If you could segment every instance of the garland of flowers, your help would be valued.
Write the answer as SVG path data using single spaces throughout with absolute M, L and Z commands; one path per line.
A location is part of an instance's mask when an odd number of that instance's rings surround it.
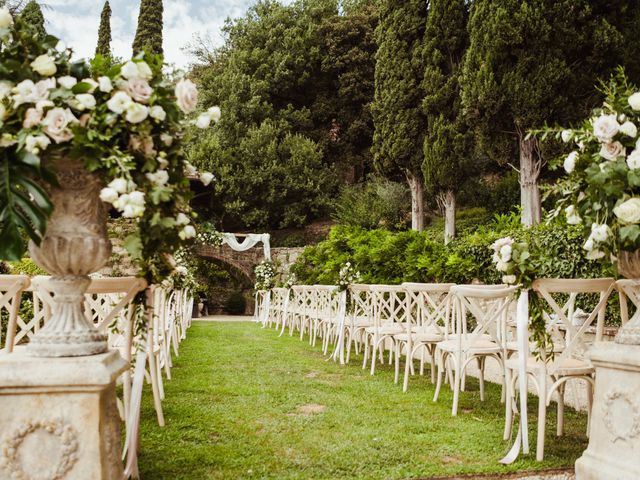
M 294 274 L 296 273 L 288 272 L 285 277 L 285 281 L 283 283 L 283 287 L 287 289 L 289 289 L 298 283 L 297 276 Z
M 197 241 L 200 245 L 204 245 L 214 247 L 222 247 L 224 241 L 223 236 L 210 222 L 205 222 L 199 226 L 197 236 Z
M 343 291 L 348 289 L 350 285 L 355 284 L 361 282 L 361 276 L 360 272 L 356 270 L 355 266 L 350 262 L 345 262 L 341 267 L 339 271 L 337 285 L 340 291 Z
M 100 196 L 124 217 L 134 219 L 138 227 L 123 243 L 143 275 L 150 283 L 158 283 L 175 273 L 176 265 L 171 256 L 179 247 L 191 241 L 197 234 L 192 222 L 195 216 L 189 205 L 190 197 L 189 178 L 198 178 L 207 186 L 214 178 L 208 171 L 200 174 L 185 159 L 181 142 L 187 116 L 196 111 L 198 95 L 196 87 L 190 80 L 182 78 L 175 82 L 164 75 L 162 57 L 142 53 L 126 63 L 112 65 L 110 60 L 97 56 L 90 65 L 83 61 L 71 62 L 71 50 L 57 51 L 58 38 L 36 35 L 34 29 L 19 18 L 14 19 L 5 7 L 0 12 L 0 69 L 4 72 L 0 85 L 0 154 L 1 160 L 0 187 L 0 258 L 20 259 L 26 250 L 21 231 L 39 245 L 53 207 L 42 183 L 56 183 L 50 171 L 58 159 L 66 157 L 83 160 L 88 171 L 101 175 L 105 185 Z M 213 107 L 189 122 L 206 129 L 220 119 L 220 109 Z
M 254 270 L 256 281 L 254 287 L 256 291 L 270 290 L 274 285 L 276 275 L 276 271 L 275 266 L 273 262 L 265 260 L 256 266 Z

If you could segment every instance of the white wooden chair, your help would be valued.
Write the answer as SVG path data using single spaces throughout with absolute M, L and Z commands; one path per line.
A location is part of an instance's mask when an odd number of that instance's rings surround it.
M 352 346 L 355 350 L 355 354 L 359 354 L 360 348 L 364 346 L 366 329 L 374 325 L 373 314 L 373 295 L 369 285 L 359 284 L 354 284 L 349 287 L 349 294 L 350 310 L 347 314 L 347 321 L 345 322 L 346 334 L 346 346 L 347 350 L 346 359 L 346 363 L 349 363 Z
M 7 331 L 3 353 L 12 353 L 14 346 L 22 337 L 15 338 L 18 326 L 22 327 L 24 320 L 20 318 L 19 314 L 22 297 L 23 292 L 29 287 L 30 283 L 29 277 L 24 275 L 0 275 L 0 313 L 5 310 L 8 319 L 7 324 Z M 0 330 L 0 347 L 2 344 L 2 330 Z
M 420 374 L 424 374 L 425 353 L 429 355 L 431 366 L 431 379 L 434 384 L 436 378 L 435 357 L 435 348 L 437 344 L 445 339 L 445 334 L 450 331 L 451 301 L 451 295 L 450 290 L 453 284 L 433 284 L 405 283 L 401 285 L 405 290 L 407 297 L 407 309 L 405 327 L 405 331 L 394 336 L 396 347 L 396 361 L 395 382 L 399 382 L 400 358 L 404 349 L 406 357 L 403 391 L 407 392 L 410 373 L 413 374 L 413 360 L 416 353 L 421 352 L 420 369 Z
M 539 462 L 544 459 L 546 412 L 554 394 L 558 396 L 557 436 L 562 436 L 564 428 L 564 398 L 565 384 L 570 380 L 583 380 L 587 388 L 588 410 L 589 420 L 592 401 L 595 369 L 585 354 L 590 347 L 584 335 L 595 320 L 596 330 L 595 342 L 602 339 L 607 301 L 615 286 L 614 279 L 539 279 L 534 282 L 532 295 L 539 295 L 547 319 L 555 317 L 565 332 L 563 346 L 554 346 L 555 354 L 553 358 L 536 358 L 525 353 L 527 378 L 531 380 L 539 395 L 538 420 L 538 429 L 536 457 Z M 507 403 L 505 429 L 505 438 L 509 438 L 512 424 L 512 404 L 515 395 L 520 358 L 523 353 L 519 352 L 506 362 L 508 396 L 512 401 Z M 567 307 L 568 303 L 576 302 L 576 295 L 597 296 L 597 303 L 582 325 L 577 328 L 572 321 L 573 307 Z
M 288 294 L 289 290 L 285 288 L 278 287 L 271 290 L 271 297 L 269 318 L 267 323 L 269 327 L 274 327 L 279 330 L 284 322 L 285 306 L 285 301 Z
M 318 335 L 322 341 L 322 349 L 325 356 L 328 352 L 330 343 L 336 339 L 337 323 L 337 315 L 339 307 L 338 300 L 338 294 L 339 290 L 337 286 L 315 285 L 316 295 L 316 306 L 314 314 L 314 345 Z
M 448 374 L 454 394 L 452 408 L 452 415 L 457 416 L 460 391 L 464 388 L 464 378 L 467 367 L 475 359 L 479 369 L 480 399 L 484 402 L 484 371 L 486 358 L 494 358 L 498 363 L 502 374 L 503 388 L 503 398 L 505 393 L 504 382 L 504 374 L 506 354 L 506 327 L 508 310 L 519 287 L 510 287 L 487 285 L 457 285 L 450 288 L 454 301 L 454 319 L 452 323 L 453 331 L 445 334 L 445 340 L 436 345 L 436 359 L 438 367 L 437 382 L 434 401 L 437 401 L 441 389 L 444 373 Z

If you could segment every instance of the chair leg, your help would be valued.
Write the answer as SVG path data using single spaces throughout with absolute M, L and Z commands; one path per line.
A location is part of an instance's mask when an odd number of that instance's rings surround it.
M 542 461 L 544 457 L 545 434 L 546 414 L 547 375 L 545 371 L 538 378 L 539 387 L 538 420 L 537 446 L 536 453 L 536 461 Z
M 369 340 L 365 333 L 364 338 L 364 352 L 363 357 L 364 355 L 362 369 L 366 369 L 368 357 L 369 349 Z M 372 362 L 376 363 L 375 362 L 375 352 L 374 350 L 373 355 Z
M 420 372 L 420 376 L 422 376 L 424 375 L 425 355 L 425 348 L 427 348 L 423 345 L 421 349 L 420 369 L 419 374 Z
M 371 376 L 375 374 L 375 367 L 377 362 L 376 358 L 379 351 L 380 357 L 380 361 L 383 363 L 384 360 L 382 356 L 383 355 L 381 347 L 381 343 L 378 339 L 377 335 L 374 335 L 372 346 L 372 355 L 370 372 Z
M 452 416 L 457 416 L 458 407 L 460 390 L 461 384 L 461 374 L 460 369 L 461 371 L 460 365 L 454 365 L 454 373 L 453 371 L 454 382 L 453 386 L 454 392 L 452 408 Z
M 353 334 L 351 329 L 349 329 L 347 338 L 347 342 L 346 349 L 347 347 L 346 354 L 346 361 L 347 365 L 349 363 L 351 350 L 353 338 Z
M 475 360 L 477 360 L 477 364 L 479 369 L 479 382 L 480 396 L 480 400 L 483 401 L 485 400 L 485 395 L 484 372 L 484 363 L 485 357 L 479 357 Z
M 395 346 L 395 369 L 394 384 L 398 384 L 399 379 L 400 361 L 400 357 L 401 343 L 396 341 Z
M 408 388 L 408 385 L 411 367 L 413 363 L 413 351 L 407 345 L 407 351 L 405 367 L 405 371 L 403 385 L 403 392 L 407 392 Z
M 438 399 L 441 388 L 443 382 L 444 372 L 443 361 L 443 357 L 442 359 L 443 354 L 436 351 L 436 355 L 438 356 L 437 361 L 437 381 L 433 400 L 435 403 Z
M 557 431 L 556 433 L 558 437 L 562 436 L 564 433 L 564 418 L 565 404 L 564 400 L 565 388 L 566 384 L 559 385 L 558 391 L 557 414 Z

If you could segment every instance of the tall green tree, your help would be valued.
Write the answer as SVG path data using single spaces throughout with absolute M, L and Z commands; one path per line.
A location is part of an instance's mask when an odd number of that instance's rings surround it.
M 163 0 L 141 0 L 136 33 L 133 44 L 133 52 L 136 54 L 144 50 L 150 53 L 159 54 L 163 54 Z
M 424 98 L 422 104 L 426 122 L 423 170 L 427 192 L 438 198 L 445 215 L 445 244 L 456 236 L 456 193 L 468 175 L 468 164 L 470 137 L 462 115 L 460 92 L 460 79 L 464 54 L 468 45 L 467 25 L 468 13 L 465 0 L 431 0 L 429 13 L 426 24 L 423 49 L 424 77 L 422 83 Z
M 96 53 L 105 57 L 111 57 L 111 17 L 112 11 L 108 0 L 104 3 L 103 10 L 102 9 L 98 37 L 98 41 L 96 51 Z
M 472 2 L 469 25 L 470 45 L 465 58 L 462 81 L 462 99 L 466 115 L 473 128 L 479 150 L 500 162 L 514 164 L 519 169 L 521 192 L 522 221 L 526 226 L 540 222 L 541 210 L 538 182 L 544 163 L 544 157 L 537 139 L 527 136 L 528 130 L 554 123 L 567 124 L 578 120 L 598 99 L 594 87 L 599 78 L 607 78 L 617 64 L 637 65 L 638 59 L 631 56 L 627 43 L 636 41 L 625 37 L 628 25 L 638 18 L 638 1 L 572 0 L 476 0 Z
M 46 35 L 45 22 L 44 16 L 41 9 L 40 5 L 35 0 L 31 0 L 24 8 L 21 13 L 22 18 L 27 22 L 36 27 L 38 34 L 42 36 Z
M 421 109 L 421 99 L 420 88 L 425 70 L 421 62 L 421 52 L 429 4 L 423 0 L 385 0 L 380 2 L 379 11 L 379 22 L 376 32 L 378 47 L 376 57 L 374 102 L 372 106 L 375 130 L 373 140 L 374 160 L 378 169 L 387 176 L 400 173 L 406 178 L 411 192 L 412 202 L 412 229 L 421 231 L 424 226 L 424 183 L 422 171 L 423 155 L 421 147 L 424 141 L 425 119 Z

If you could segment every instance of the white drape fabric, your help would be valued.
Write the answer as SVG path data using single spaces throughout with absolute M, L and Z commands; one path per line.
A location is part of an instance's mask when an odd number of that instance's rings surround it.
M 345 328 L 347 304 L 347 290 L 345 290 L 340 292 L 339 305 L 336 321 L 338 328 L 338 337 L 335 348 L 331 358 L 335 361 L 339 360 L 341 365 L 345 364 L 344 350 L 345 346 Z
M 529 445 L 527 415 L 527 396 L 528 392 L 527 361 L 529 353 L 529 335 L 528 331 L 529 311 L 529 290 L 526 289 L 522 291 L 518 300 L 516 314 L 518 353 L 519 357 L 518 372 L 520 408 L 519 407 L 520 416 L 519 429 L 514 444 L 508 454 L 499 462 L 505 464 L 512 464 L 518 457 L 521 450 L 525 454 L 529 454 Z M 544 397 L 545 393 L 540 393 L 541 402 Z M 511 401 L 508 397 L 506 401 Z
M 270 234 L 249 234 L 244 238 L 242 242 L 238 241 L 236 235 L 232 233 L 222 233 L 223 244 L 224 242 L 235 251 L 239 251 L 242 252 L 250 249 L 262 242 L 263 246 L 264 256 L 267 261 L 271 261 L 270 240 Z
M 288 320 L 289 308 L 289 304 L 291 293 L 291 289 L 288 289 L 284 300 L 282 318 L 282 328 L 279 336 L 282 336 L 284 334 L 285 330 Z

